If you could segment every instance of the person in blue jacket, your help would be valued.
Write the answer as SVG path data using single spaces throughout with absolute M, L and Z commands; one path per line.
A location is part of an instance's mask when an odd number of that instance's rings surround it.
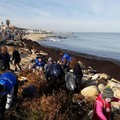
M 43 58 L 36 58 L 35 60 L 35 64 L 31 67 L 34 69 L 35 68 L 43 68 L 45 63 L 44 64 L 44 60 L 41 59 Z
M 67 53 L 60 52 L 60 57 L 61 57 L 58 63 L 63 66 L 63 69 L 68 68 L 71 60 L 73 58 Z
M 9 109 L 10 107 L 14 96 L 17 97 L 18 85 L 17 77 L 14 73 L 10 72 L 7 72 L 3 73 L 0 77 L 0 99 L 2 99 L 0 103 L 0 115 L 3 114 L 4 114 L 5 109 Z M 2 98 L 6 95 L 7 98 L 5 99 L 7 100 L 3 99 Z M 3 102 L 4 104 L 5 105 L 2 104 Z

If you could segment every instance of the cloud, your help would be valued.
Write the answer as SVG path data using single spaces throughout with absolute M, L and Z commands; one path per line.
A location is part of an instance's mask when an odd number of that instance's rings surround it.
M 11 20 L 11 24 L 13 24 L 24 27 L 40 27 L 57 30 L 80 31 L 102 31 L 103 28 L 103 31 L 110 31 L 110 27 L 112 29 L 113 27 L 113 31 L 120 31 L 120 23 L 119 25 L 120 18 L 119 14 L 120 8 L 120 1 L 118 0 L 112 1 L 114 0 L 50 0 L 19 0 L 19 3 L 18 0 L 2 0 L 0 6 L 0 21 L 6 21 L 4 20 L 9 19 Z

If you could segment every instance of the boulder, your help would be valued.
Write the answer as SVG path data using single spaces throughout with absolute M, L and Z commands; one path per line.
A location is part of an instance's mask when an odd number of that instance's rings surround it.
M 120 102 L 111 102 L 111 106 L 113 111 L 120 111 Z
M 114 81 L 111 79 L 112 80 L 108 80 L 108 84 L 106 84 L 112 88 L 119 87 L 120 89 L 120 82 L 116 81 Z
M 95 85 L 90 85 L 92 86 L 85 87 L 81 92 L 82 95 L 86 97 L 95 97 L 99 94 L 99 90 L 98 89 Z
M 106 85 L 100 84 L 98 86 L 99 91 L 102 92 L 104 90 L 105 86 Z
M 36 96 L 37 91 L 34 85 L 30 85 L 25 88 L 24 89 L 22 92 L 22 96 L 25 98 L 31 98 Z
M 92 76 L 91 80 L 95 80 L 99 78 L 100 76 L 100 74 L 96 74 Z
M 102 74 L 101 73 L 99 77 L 101 78 L 99 79 L 108 79 L 109 77 L 107 74 L 103 73 Z
M 115 88 L 117 89 L 115 89 L 114 87 L 114 96 L 118 98 L 120 98 L 120 89 Z

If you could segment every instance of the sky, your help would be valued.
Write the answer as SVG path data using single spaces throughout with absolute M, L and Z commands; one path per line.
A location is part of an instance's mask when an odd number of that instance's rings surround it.
M 8 19 L 11 21 L 11 25 L 14 25 L 19 27 L 30 28 L 42 29 L 54 31 L 78 32 L 120 32 L 120 0 L 0 0 L 0 23 L 3 22 L 5 23 L 6 19 Z

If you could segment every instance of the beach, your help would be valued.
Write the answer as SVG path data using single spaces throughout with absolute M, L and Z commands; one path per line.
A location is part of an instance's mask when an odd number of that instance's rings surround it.
M 18 98 L 14 106 L 12 106 L 11 110 L 7 116 L 5 116 L 5 120 L 19 118 L 20 120 L 27 119 L 25 120 L 33 119 L 37 118 L 42 120 L 46 119 L 46 116 L 49 120 L 58 119 L 66 119 L 71 118 L 71 120 L 79 120 L 80 117 L 83 120 L 90 120 L 88 115 L 91 111 L 93 108 L 93 104 L 96 97 L 99 93 L 100 91 L 99 86 L 101 83 L 104 87 L 107 83 L 109 79 L 111 84 L 112 81 L 111 88 L 114 84 L 115 88 L 115 89 L 119 90 L 119 84 L 120 86 L 119 79 L 120 81 L 119 69 L 120 71 L 119 63 L 114 62 L 116 61 L 111 61 L 97 57 L 70 51 L 60 49 L 51 47 L 43 46 L 36 42 L 37 40 L 32 39 L 37 35 L 32 35 L 31 39 L 27 39 L 23 37 L 24 38 L 18 41 L 17 37 L 16 39 L 17 40 L 13 41 L 8 40 L 3 43 L 2 44 L 6 45 L 11 56 L 11 47 L 14 46 L 20 52 L 21 56 L 21 62 L 20 64 L 22 68 L 22 71 L 19 71 L 15 72 L 18 76 L 19 83 Z M 37 71 L 39 70 L 34 71 L 34 72 L 28 69 L 31 60 L 35 59 L 38 55 L 42 55 L 44 58 L 46 62 L 49 57 L 52 57 L 54 62 L 59 60 L 59 54 L 61 50 L 64 52 L 68 53 L 73 57 L 77 58 L 77 59 L 81 65 L 84 76 L 82 80 L 82 84 L 81 89 L 79 93 L 75 93 L 71 96 L 70 92 L 65 92 L 65 86 L 56 90 L 54 87 L 50 87 L 50 86 L 46 80 L 45 74 L 44 71 Z M 36 88 L 36 94 L 35 92 L 31 98 L 27 97 L 23 98 L 23 91 L 28 87 L 32 85 Z M 115 111 L 114 116 L 115 120 L 120 117 L 119 116 Z M 120 105 L 118 104 L 113 104 L 118 111 Z M 14 65 L 10 63 L 10 67 L 13 71 L 14 69 Z M 76 110 L 70 114 L 72 109 L 77 106 Z M 36 37 L 43 37 L 42 33 Z M 120 98 L 119 91 L 116 95 Z M 78 101 L 81 101 L 81 106 L 79 106 Z M 48 35 L 44 35 L 45 38 Z M 86 91 L 86 90 L 83 89 L 87 89 L 87 92 L 83 92 Z M 57 116 L 54 114 L 56 112 Z M 115 116 L 118 115 L 118 117 Z
M 120 67 L 120 63 L 111 59 L 111 60 L 106 59 L 97 57 L 96 56 L 92 56 L 87 54 L 81 54 L 79 53 L 66 50 L 63 50 L 63 51 L 68 53 L 73 57 L 75 57 L 84 64 L 86 65 L 84 66 L 90 66 L 94 69 L 98 71 L 97 72 L 101 73 L 105 73 L 112 77 L 113 78 L 118 79 L 116 80 L 120 80 L 120 73 L 119 75 Z M 53 57 L 53 60 L 57 61 L 59 58 L 59 52 L 62 50 L 57 48 L 51 47 L 43 46 L 34 41 L 34 38 L 33 41 L 29 39 L 30 40 L 24 39 L 22 40 L 26 43 L 26 47 L 30 49 L 34 49 L 32 48 L 34 47 L 38 53 L 41 50 L 48 53 L 48 55 Z M 46 37 L 45 35 L 40 36 L 43 37 L 43 36 Z

